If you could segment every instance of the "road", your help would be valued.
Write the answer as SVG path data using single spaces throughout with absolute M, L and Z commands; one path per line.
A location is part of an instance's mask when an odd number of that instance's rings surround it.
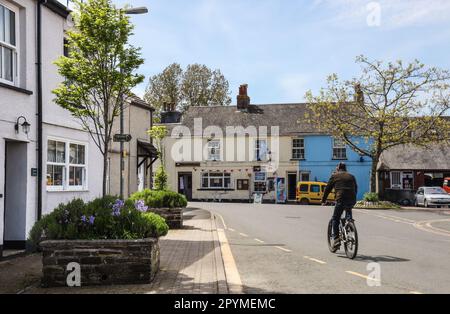
M 342 250 L 335 254 L 329 253 L 326 241 L 326 228 L 332 212 L 332 207 L 285 205 L 265 205 L 213 203 L 190 203 L 190 207 L 207 209 L 215 213 L 220 223 L 219 228 L 224 228 L 245 293 L 390 293 L 413 294 L 450 293 L 450 215 L 446 212 L 429 212 L 413 210 L 393 210 L 383 211 L 353 210 L 359 234 L 360 246 L 357 260 L 348 260 Z M 380 276 L 373 276 L 377 268 L 379 264 Z

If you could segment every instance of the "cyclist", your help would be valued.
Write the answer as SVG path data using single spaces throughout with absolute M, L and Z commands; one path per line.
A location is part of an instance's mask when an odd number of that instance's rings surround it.
M 345 163 L 340 163 L 331 177 L 325 190 L 322 200 L 322 206 L 326 205 L 328 196 L 334 188 L 336 197 L 336 204 L 332 219 L 332 233 L 333 241 L 332 245 L 335 249 L 339 249 L 340 245 L 341 245 L 339 235 L 339 225 L 342 214 L 345 209 L 346 213 L 346 220 L 352 220 L 352 209 L 356 203 L 357 187 L 357 183 L 355 177 L 347 171 L 347 167 Z

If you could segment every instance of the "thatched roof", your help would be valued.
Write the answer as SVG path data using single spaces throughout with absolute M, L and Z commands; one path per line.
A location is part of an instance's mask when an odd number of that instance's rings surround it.
M 380 170 L 450 170 L 450 145 L 443 143 L 441 144 L 434 144 L 427 148 L 411 145 L 403 145 L 392 148 L 382 154 L 378 168 Z

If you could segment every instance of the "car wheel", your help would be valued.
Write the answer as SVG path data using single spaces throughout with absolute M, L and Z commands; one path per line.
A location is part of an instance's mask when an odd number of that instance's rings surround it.
M 428 201 L 426 200 L 424 200 L 424 206 L 425 208 L 429 208 Z
M 303 205 L 309 205 L 309 200 L 305 198 L 304 198 L 300 200 L 300 204 Z
M 419 204 L 417 199 L 415 199 L 414 204 L 415 207 L 419 207 Z

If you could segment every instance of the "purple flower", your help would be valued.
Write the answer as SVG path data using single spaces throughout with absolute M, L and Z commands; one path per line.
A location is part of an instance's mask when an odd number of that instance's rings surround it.
M 92 225 L 93 225 L 95 220 L 95 216 L 90 216 L 89 220 L 89 224 Z
M 113 210 L 112 215 L 118 217 L 116 216 L 120 216 L 121 210 L 125 205 L 125 202 L 122 200 L 118 199 L 113 205 L 112 208 Z
M 81 221 L 84 223 L 88 222 L 87 221 L 87 219 L 85 215 L 81 216 Z
M 135 209 L 141 212 L 146 212 L 148 210 L 148 206 L 146 206 L 144 201 L 143 200 L 139 200 L 135 202 Z

